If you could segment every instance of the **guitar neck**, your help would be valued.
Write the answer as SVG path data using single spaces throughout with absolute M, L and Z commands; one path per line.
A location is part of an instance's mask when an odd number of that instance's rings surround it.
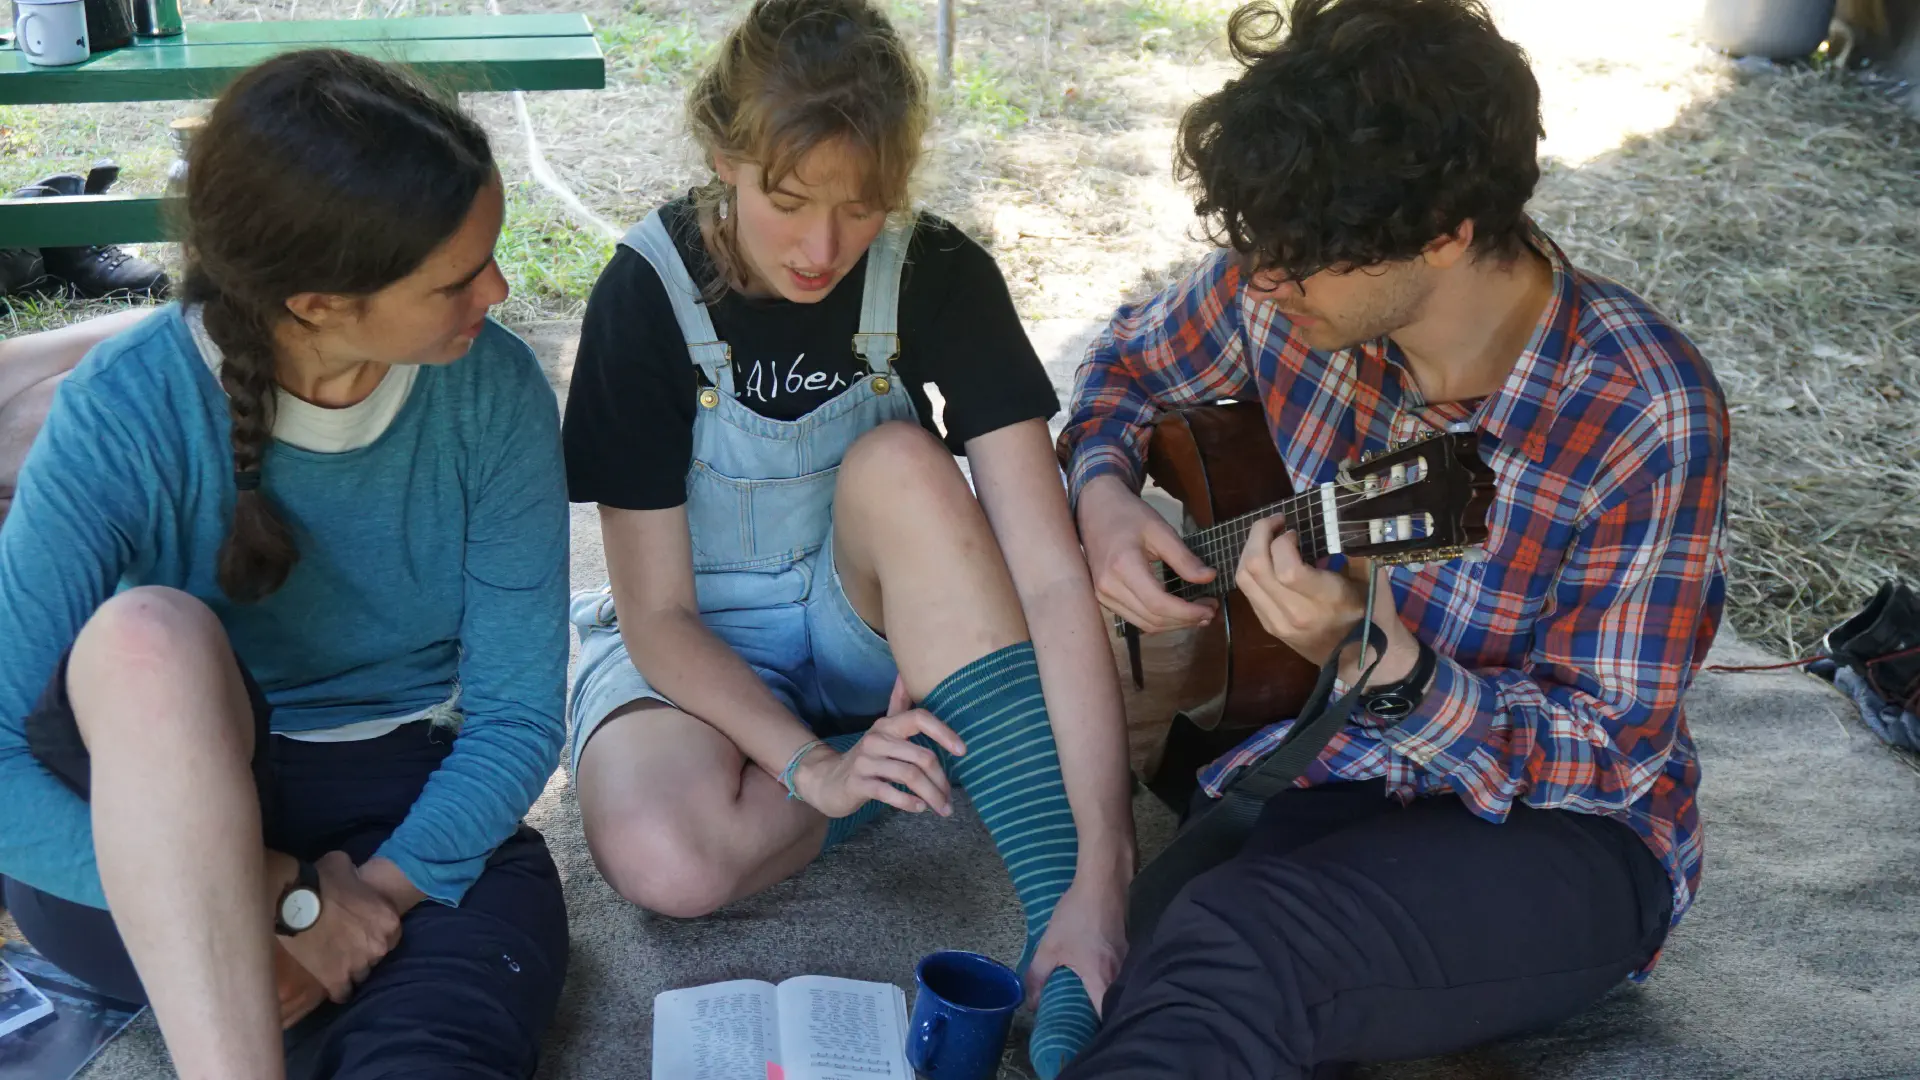
M 1324 484 L 1300 495 L 1290 497 L 1186 535 L 1183 542 L 1216 574 L 1210 582 L 1202 584 L 1180 581 L 1170 587 L 1172 594 L 1183 599 L 1223 596 L 1233 588 L 1232 582 L 1251 529 L 1257 521 L 1281 516 L 1298 535 L 1302 558 L 1310 564 L 1340 549 L 1330 541 L 1324 525 L 1326 504 L 1338 487 L 1334 484 Z

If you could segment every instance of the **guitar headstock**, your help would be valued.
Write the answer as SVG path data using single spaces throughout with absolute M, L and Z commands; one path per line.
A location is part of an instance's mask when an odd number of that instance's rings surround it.
M 1343 465 L 1338 483 L 1332 487 L 1331 517 L 1337 521 L 1338 548 L 1324 535 L 1319 546 L 1353 557 L 1364 557 L 1391 564 L 1446 561 L 1487 540 L 1487 519 L 1494 500 L 1494 472 L 1479 458 L 1477 434 L 1470 432 L 1440 434 L 1369 455 L 1358 462 Z

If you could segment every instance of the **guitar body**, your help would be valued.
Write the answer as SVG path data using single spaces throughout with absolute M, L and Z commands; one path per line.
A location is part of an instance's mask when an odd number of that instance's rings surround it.
M 1283 515 L 1300 534 L 1302 558 L 1315 563 L 1333 553 L 1386 565 L 1482 557 L 1496 491 L 1494 474 L 1480 456 L 1477 433 L 1463 425 L 1342 462 L 1337 481 L 1295 493 L 1257 402 L 1197 405 L 1170 411 L 1156 423 L 1148 444 L 1146 472 L 1154 483 L 1182 504 L 1185 520 L 1175 524 L 1189 548 L 1220 575 L 1207 584 L 1186 583 L 1166 571 L 1168 590 L 1189 598 L 1220 597 L 1221 611 L 1206 627 L 1148 636 L 1123 627 L 1114 634 L 1134 765 L 1149 787 L 1178 812 L 1185 809 L 1196 785 L 1196 771 L 1246 739 L 1252 729 L 1300 714 L 1318 677 L 1318 668 L 1266 633 L 1232 580 L 1252 526 L 1262 519 Z
M 1236 588 L 1223 596 L 1221 613 L 1206 627 L 1138 637 L 1140 679 L 1134 678 L 1129 641 L 1116 633 L 1115 642 L 1135 764 L 1153 790 L 1179 809 L 1193 789 L 1195 771 L 1242 741 L 1252 729 L 1296 714 L 1312 689 L 1318 668 L 1266 633 L 1244 596 Z M 1148 447 L 1147 476 L 1184 506 L 1188 521 L 1185 534 L 1274 504 L 1294 493 L 1258 402 L 1193 406 L 1168 413 L 1157 423 Z

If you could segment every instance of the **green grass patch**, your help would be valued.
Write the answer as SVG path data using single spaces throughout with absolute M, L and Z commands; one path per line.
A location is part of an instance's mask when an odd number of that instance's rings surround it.
M 1167 47 L 1186 48 L 1203 44 L 1223 35 L 1228 19 L 1238 3 L 1219 0 L 1128 0 L 1120 13 L 1135 33 L 1140 35 L 1139 43 L 1143 49 L 1156 50 Z
M 523 181 L 508 194 L 506 219 L 495 254 L 514 293 L 501 316 L 511 321 L 561 317 L 578 314 L 605 264 L 612 256 L 614 242 L 597 231 L 576 222 L 536 184 Z
M 646 83 L 671 82 L 689 74 L 705 57 L 708 47 L 694 21 L 686 15 L 669 16 L 658 14 L 642 6 L 630 9 L 596 30 L 609 70 Z
M 0 106 L 0 159 L 13 159 L 38 156 L 44 118 L 40 113 L 24 106 Z
M 110 130 L 101 124 L 100 113 L 110 106 L 33 106 L 0 106 L 0 198 L 10 195 L 14 190 L 51 175 L 65 173 L 85 175 L 94 163 L 109 159 L 122 169 L 115 193 L 158 191 L 163 185 L 174 154 L 161 131 L 134 131 L 131 139 L 125 130 Z
M 153 306 L 143 302 L 138 304 L 125 300 L 85 300 L 40 296 L 11 296 L 0 299 L 0 338 L 55 329 L 136 306 Z M 150 258 L 154 251 L 149 247 L 147 253 Z
M 926 28 L 931 31 L 937 12 L 937 0 L 880 0 L 876 5 L 885 13 L 897 30 Z
M 1025 97 L 1009 78 L 984 61 L 969 64 L 957 61 L 948 97 L 950 108 L 965 117 L 985 124 L 1003 132 L 1023 126 L 1029 121 L 1029 110 L 1021 100 Z

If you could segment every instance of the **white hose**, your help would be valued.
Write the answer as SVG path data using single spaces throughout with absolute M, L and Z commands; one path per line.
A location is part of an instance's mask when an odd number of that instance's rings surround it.
M 624 233 L 589 209 L 555 172 L 545 157 L 526 103 L 524 91 L 514 90 L 511 94 L 517 116 L 520 122 L 527 149 L 528 165 L 535 179 L 555 197 L 569 213 L 582 225 L 598 230 L 611 240 L 618 241 Z M 488 0 L 488 8 L 493 15 L 501 15 L 498 0 Z

